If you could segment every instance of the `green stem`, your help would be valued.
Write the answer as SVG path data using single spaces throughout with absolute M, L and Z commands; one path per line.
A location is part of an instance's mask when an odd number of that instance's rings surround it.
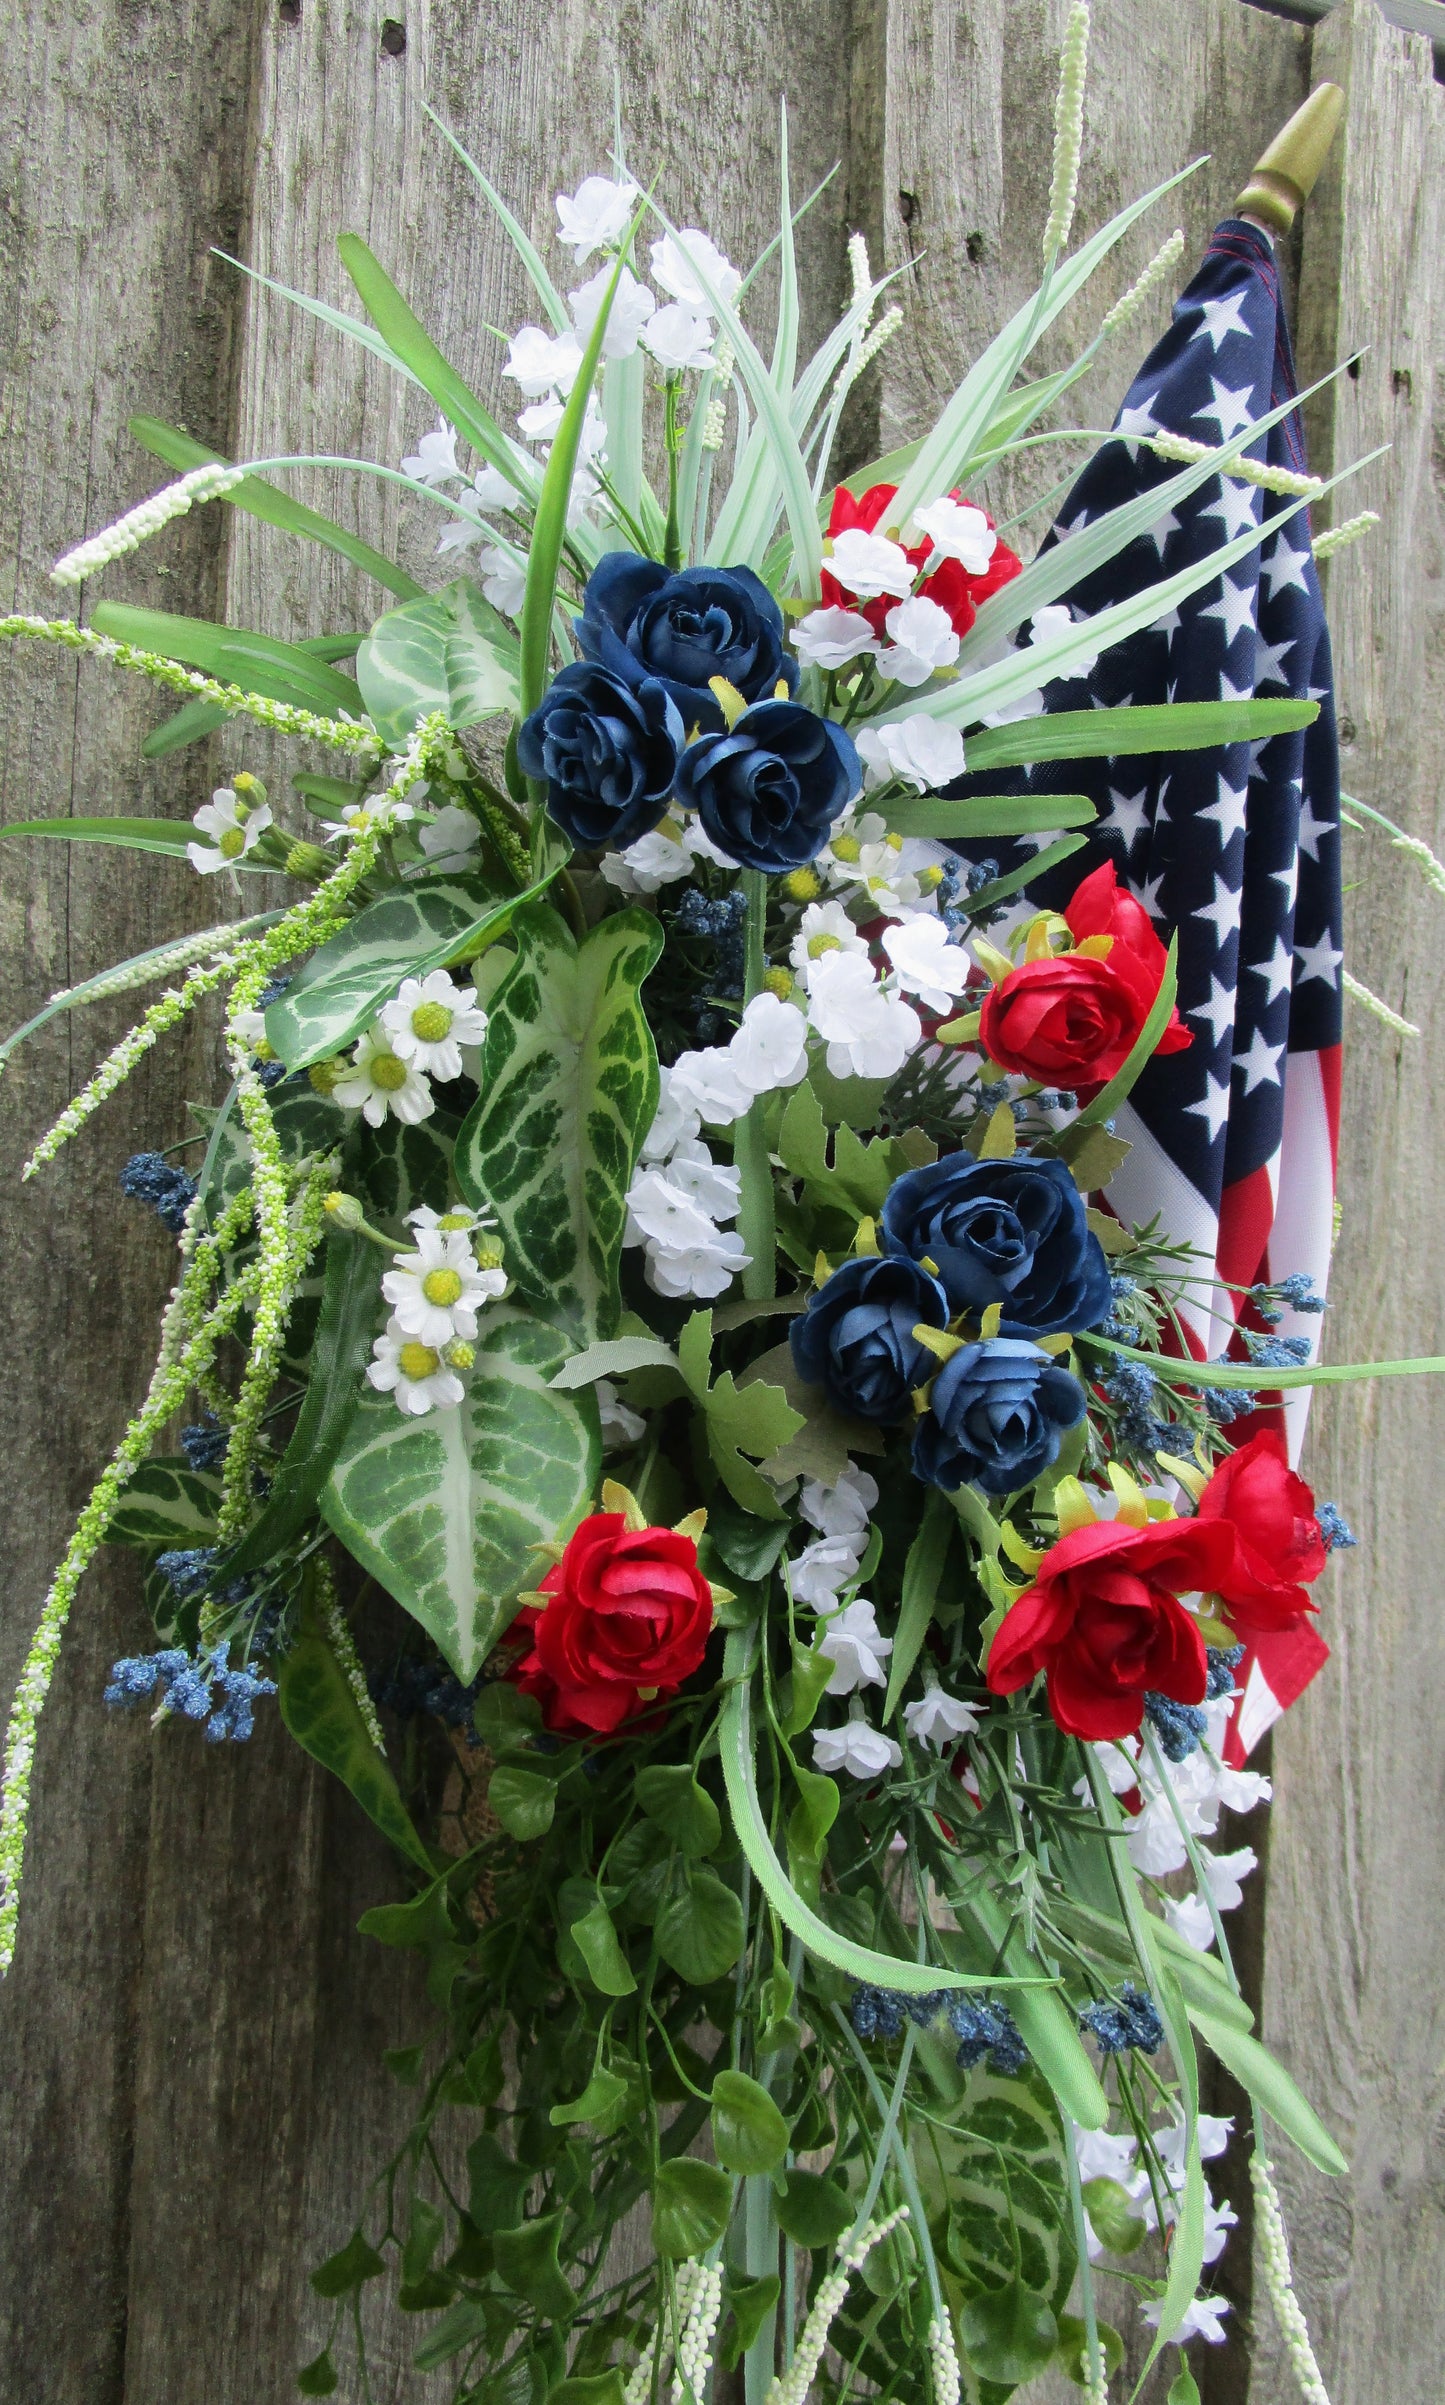
M 670 572 L 676 572 L 683 564 L 679 503 L 679 461 L 682 439 L 677 420 L 677 405 L 681 384 L 680 374 L 668 374 L 665 386 L 665 446 L 668 470 L 668 505 L 664 537 L 664 564 Z
M 751 1260 L 743 1273 L 743 1293 L 748 1300 L 772 1300 L 776 1292 L 776 1235 L 772 1173 L 763 1123 L 763 1101 L 759 1096 L 735 1126 L 734 1159 L 741 1176 L 739 1231 Z M 744 869 L 741 882 L 747 901 L 744 967 L 744 1006 L 762 989 L 766 965 L 765 938 L 768 881 L 762 871 Z

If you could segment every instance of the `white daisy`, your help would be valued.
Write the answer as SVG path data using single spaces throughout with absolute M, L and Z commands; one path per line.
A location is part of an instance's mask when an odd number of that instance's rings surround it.
M 398 1318 L 392 1317 L 385 1332 L 374 1340 L 373 1357 L 365 1375 L 378 1391 L 393 1393 L 399 1409 L 412 1416 L 422 1416 L 434 1409 L 452 1409 L 462 1401 L 464 1389 L 460 1378 L 448 1367 L 439 1350 L 405 1333 Z
M 211 840 L 207 843 L 187 843 L 187 853 L 193 867 L 201 874 L 211 874 L 235 864 L 249 853 L 272 822 L 271 808 L 265 802 L 248 811 L 231 788 L 215 789 L 210 803 L 200 807 L 194 814 L 192 823 Z
M 436 1107 L 427 1078 L 413 1063 L 402 1060 L 376 1027 L 362 1035 L 349 1063 L 331 1089 L 332 1098 L 345 1109 L 361 1109 L 368 1124 L 379 1129 L 389 1112 L 405 1125 L 416 1124 L 432 1115 Z
M 487 1013 L 478 1006 L 474 987 L 458 987 L 445 969 L 435 969 L 419 980 L 411 977 L 403 982 L 396 997 L 380 1012 L 380 1021 L 398 1058 L 439 1081 L 445 1082 L 462 1075 L 461 1046 L 480 1044 L 488 1025 Z
M 481 1269 L 466 1232 L 419 1231 L 415 1249 L 396 1254 L 393 1267 L 382 1278 L 382 1294 L 392 1306 L 395 1320 L 405 1333 L 439 1349 L 456 1336 L 475 1339 L 478 1308 L 505 1291 L 506 1273 L 499 1265 Z

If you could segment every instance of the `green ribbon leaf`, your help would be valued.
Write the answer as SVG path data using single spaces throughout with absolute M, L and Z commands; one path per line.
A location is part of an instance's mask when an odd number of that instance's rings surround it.
M 1026 765 L 1054 759 L 1095 758 L 1217 747 L 1259 740 L 1309 725 L 1318 714 L 1318 703 L 1281 699 L 1146 705 L 1048 714 L 982 730 L 967 739 L 967 761 L 970 774 L 1002 766 Z M 1068 819 L 1050 818 L 1040 824 L 1068 825 Z
M 290 706 L 333 717 L 340 711 L 359 719 L 364 711 L 358 684 L 309 649 L 261 633 L 161 611 L 102 601 L 92 612 L 92 626 L 100 634 L 193 666 L 219 683 L 236 685 Z
M 1125 1062 L 1095 1098 L 1079 1112 L 1068 1133 L 1072 1135 L 1074 1128 L 1101 1128 L 1127 1098 L 1164 1035 L 1173 1009 L 1177 990 L 1178 933 L 1172 934 L 1159 990 Z M 1070 1156 L 1061 1144 L 1065 1159 Z
M 566 2218 L 564 2211 L 558 2210 L 512 2229 L 495 2231 L 492 2240 L 495 2271 L 504 2284 L 551 2321 L 569 2321 L 578 2301 L 560 2268 L 558 2249 Z
M 492 996 L 480 1078 L 481 1096 L 463 1124 L 455 1152 L 456 1179 L 468 1203 L 497 1215 L 509 1271 L 528 1300 L 580 1345 L 615 1336 L 621 1317 L 619 1270 L 628 1186 L 658 1103 L 659 1081 L 655 1044 L 641 1001 L 641 987 L 658 958 L 664 937 L 657 919 L 633 907 L 609 916 L 579 944 L 555 911 L 535 901 L 517 909 L 512 925 L 518 957 Z
M 1096 805 L 1087 795 L 1051 794 L 979 796 L 959 800 L 933 795 L 887 803 L 884 811 L 890 831 L 901 835 L 931 837 L 943 840 L 981 840 L 1090 825 L 1097 815 Z M 1036 874 L 1036 862 L 1028 863 L 1028 875 Z M 974 751 L 982 739 L 974 738 Z
M 885 1722 L 893 1717 L 920 1653 L 931 1621 L 956 1519 L 945 1497 L 936 1489 L 928 1489 L 921 1522 L 905 1560 L 900 1610 L 883 1713 Z

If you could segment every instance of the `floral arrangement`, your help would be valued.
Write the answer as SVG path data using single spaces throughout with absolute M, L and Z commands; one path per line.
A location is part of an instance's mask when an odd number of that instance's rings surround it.
M 154 1377 L 57 1571 L 12 1713 L 0 1841 L 4 1959 L 13 1951 L 34 1728 L 79 1580 L 102 1542 L 138 1549 L 157 1646 L 117 1663 L 106 1699 L 238 1741 L 272 1707 L 393 1842 L 415 1888 L 362 1926 L 426 1957 L 438 2032 L 391 2065 L 418 2093 L 414 2130 L 314 2283 L 335 2325 L 299 2386 L 325 2395 L 366 2287 L 395 2261 L 421 2367 L 449 2366 L 470 2405 L 702 2405 L 740 2365 L 748 2405 L 849 2394 L 995 2400 L 1054 2364 L 1101 2400 L 1124 2353 L 1094 2294 L 1100 2257 L 1164 2346 L 1222 2332 L 1207 2276 L 1233 2221 L 1204 2179 L 1225 2128 L 1199 2111 L 1198 2041 L 1256 2101 L 1254 2175 L 1270 2286 L 1306 2396 L 1324 2393 L 1296 2303 L 1263 2134 L 1266 2115 L 1326 2171 L 1344 2164 L 1311 2107 L 1250 2031 L 1221 1920 L 1253 1858 L 1202 1841 L 1268 1784 L 1220 1759 L 1233 1667 L 1252 1632 L 1301 1624 L 1340 1521 L 1289 1468 L 1270 1428 L 1230 1452 L 1225 1428 L 1259 1369 L 1197 1365 L 1174 1339 L 1190 1258 L 1110 1210 L 1115 1113 L 1149 1059 L 1191 1041 L 1174 1007 L 1173 951 L 1107 865 L 1042 912 L 1024 887 L 1083 843 L 1085 797 L 985 791 L 989 774 L 1041 759 L 1169 750 L 1302 726 L 1313 703 L 1244 701 L 1049 717 L 1041 689 L 1220 573 L 1257 535 L 1076 623 L 1077 551 L 1023 561 L 973 495 L 1173 265 L 1176 236 L 1068 372 L 1020 382 L 1031 349 L 1165 184 L 1069 254 L 1087 13 L 1070 18 L 1042 283 L 915 444 L 839 482 L 831 465 L 846 399 L 898 319 L 855 236 L 851 303 L 803 363 L 785 135 L 771 359 L 744 323 L 755 281 L 616 167 L 556 201 L 569 293 L 477 168 L 538 296 L 502 370 L 523 398 L 514 436 L 469 391 L 361 242 L 342 238 L 366 321 L 310 308 L 425 388 L 443 415 L 399 469 L 358 463 L 439 514 L 452 581 L 433 593 L 270 480 L 292 460 L 230 465 L 153 419 L 136 428 L 179 479 L 56 567 L 73 584 L 215 498 L 342 552 L 395 597 L 374 626 L 299 646 L 103 602 L 87 624 L 15 617 L 0 630 L 108 659 L 181 697 L 153 752 L 257 724 L 312 748 L 284 801 L 243 770 L 186 824 L 68 819 L 28 830 L 181 854 L 223 894 L 257 872 L 291 881 L 279 904 L 215 924 L 54 998 L 36 1020 L 157 980 L 166 986 L 34 1152 L 40 1170 L 183 1014 L 223 997 L 227 1088 L 167 1150 L 138 1152 L 122 1183 L 175 1231 L 180 1253 Z M 421 1704 L 486 1788 L 474 1843 L 448 1854 L 377 1713 Z M 351 1623 L 361 1571 L 401 1608 L 411 1645 L 364 1664 Z M 1179 464 L 1150 515 L 1218 472 L 1254 477 L 1255 425 Z M 1097 567 L 1140 531 L 1124 506 L 1081 537 Z M 1032 833 L 1037 859 L 1003 876 L 981 847 Z M 1299 1280 L 1253 1296 L 1264 1319 L 1312 1300 Z M 651 2241 L 623 2259 L 611 2241 L 630 2216 Z M 1198 2396 L 1182 2352 L 1171 2398 Z

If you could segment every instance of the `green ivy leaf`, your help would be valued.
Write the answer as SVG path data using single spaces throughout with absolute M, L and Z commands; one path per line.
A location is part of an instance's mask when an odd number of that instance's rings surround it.
M 792 1681 L 790 1701 L 782 1725 L 782 1733 L 790 1739 L 810 1728 L 822 1698 L 837 1667 L 835 1660 L 821 1652 L 821 1636 L 812 1647 L 802 1647 L 794 1637 L 791 1646 Z
M 790 2169 L 775 2202 L 775 2215 L 782 2232 L 796 2244 L 812 2249 L 832 2247 L 851 2225 L 855 2210 L 853 2202 L 835 2179 L 823 2174 Z
M 1071 2314 L 1061 2313 L 1057 2316 L 1059 2333 L 1055 2362 L 1070 2380 L 1080 2387 L 1087 2387 L 1093 2374 L 1087 2340 L 1086 2326 L 1082 2319 Z M 1122 2335 L 1108 2322 L 1097 2321 L 1096 2328 L 1103 2360 L 1106 2380 L 1111 2379 L 1123 2363 L 1125 2350 Z
M 678 1340 L 678 1360 L 685 1380 L 704 1414 L 709 1453 L 728 1491 L 744 1511 L 766 1522 L 782 1522 L 786 1517 L 770 1484 L 742 1457 L 748 1453 L 759 1459 L 777 1453 L 804 1424 L 804 1415 L 793 1408 L 781 1388 L 762 1380 L 753 1380 L 740 1392 L 730 1371 L 710 1383 L 713 1315 L 708 1311 L 692 1313 Z
M 664 942 L 658 921 L 635 907 L 606 918 L 579 946 L 556 911 L 536 902 L 518 910 L 512 926 L 519 955 L 492 998 L 481 1072 L 481 1097 L 463 1125 L 455 1153 L 456 1179 L 468 1203 L 496 1214 L 509 1270 L 523 1293 L 580 1346 L 616 1335 L 621 1317 L 619 1270 L 628 1185 L 657 1106 L 659 1083 L 655 1045 L 639 994 Z
M 541 1838 L 551 1827 L 555 1813 L 556 1797 L 555 1781 L 543 1774 L 515 1764 L 503 1764 L 493 1772 L 488 1789 L 487 1802 L 504 1829 L 521 1843 Z
M 328 2348 L 321 2352 L 298 2370 L 295 2383 L 300 2394 L 307 2396 L 326 2396 L 335 2392 L 339 2384 L 337 2373 Z
M 716 2160 L 728 2171 L 746 2176 L 772 2172 L 782 2165 L 789 2143 L 789 2126 L 767 2090 L 757 2081 L 739 2071 L 723 2070 L 717 2074 L 712 2084 L 711 2127 Z
M 456 731 L 518 707 L 520 646 L 517 635 L 473 583 L 464 578 L 382 615 L 356 651 L 357 681 L 368 713 L 389 750 L 400 752 L 422 716 L 441 711 Z
M 558 2247 L 566 2216 L 561 2209 L 511 2229 L 493 2232 L 493 2250 L 496 2273 L 507 2287 L 551 2321 L 569 2321 L 578 2301 L 559 2265 Z
M 317 1617 L 313 1595 L 303 1595 L 301 1626 L 295 1642 L 282 1658 L 278 1676 L 280 1710 L 287 1729 L 305 1751 L 340 1779 L 387 1839 L 430 1878 L 434 1868 L 429 1851 L 414 1826 L 390 1768 L 372 1740 L 352 1688 Z
M 483 2304 L 475 2298 L 463 2297 L 450 2306 L 429 2336 L 415 2352 L 412 2359 L 415 2368 L 425 2371 L 440 2366 L 486 2336 L 487 2316 Z
M 403 2282 L 418 2282 L 429 2270 L 445 2230 L 445 2222 L 439 2210 L 427 2198 L 413 2197 L 407 2235 L 403 2246 L 401 2264 Z
M 464 1400 L 457 1408 L 411 1420 L 397 1411 L 391 1396 L 364 1393 L 320 1501 L 324 1518 L 353 1554 L 433 1637 L 461 1681 L 470 1681 L 512 1618 L 518 1596 L 538 1575 L 537 1547 L 566 1536 L 589 1507 L 601 1461 L 595 1397 L 555 1392 L 549 1383 L 569 1349 L 555 1330 L 516 1307 L 497 1305 L 483 1315 Z
M 630 1995 L 636 1991 L 637 1982 L 620 1945 L 607 1908 L 599 1897 L 586 1913 L 570 1923 L 570 1936 L 584 1958 L 590 1979 L 602 1994 L 613 1997 Z
M 482 874 L 430 878 L 389 893 L 364 908 L 315 951 L 266 1013 L 266 1037 L 286 1067 L 296 1070 L 342 1051 L 359 1035 L 406 977 L 424 977 L 431 969 L 447 965 L 480 940 L 503 933 L 524 896 L 505 895 Z
M 385 2266 L 383 2258 L 357 2230 L 345 2246 L 329 2257 L 310 2274 L 310 2285 L 320 2297 L 331 2300 L 347 2295 L 383 2273 Z
M 534 2180 L 536 2172 L 509 2156 L 494 2135 L 487 2131 L 467 2147 L 466 2157 L 469 2179 L 468 2218 L 484 2236 L 512 2228 Z
M 691 1869 L 683 1886 L 665 1900 L 655 1922 L 655 1940 L 663 1960 L 691 1986 L 705 1987 L 734 1968 L 747 1940 L 742 1906 L 736 1894 L 709 1870 Z
M 698 1860 L 714 1852 L 721 1841 L 721 1819 L 716 1804 L 699 1784 L 690 1765 L 649 1766 L 638 1774 L 633 1791 L 642 1813 L 662 1827 L 685 1855 Z
M 420 2083 L 426 2050 L 423 2044 L 385 2049 L 382 2059 L 394 2078 L 403 2086 L 414 2086 Z
M 982 2291 L 965 2305 L 960 2318 L 959 2335 L 970 2366 L 978 2378 L 1014 2387 L 1032 2378 L 1050 2363 L 1059 2342 L 1059 2326 L 1054 2312 L 1046 2298 L 1015 2278 L 1000 2289 Z
M 1116 2254 L 1132 2253 L 1146 2236 L 1146 2224 L 1135 2212 L 1132 2200 L 1119 2182 L 1106 2177 L 1098 2177 L 1083 2183 L 1083 2200 L 1095 2233 L 1109 2252 Z
M 623 2405 L 624 2392 L 621 2372 L 614 2368 L 599 2374 L 569 2377 L 548 2392 L 548 2405 Z
M 727 2174 L 717 2167 L 690 2157 L 680 2157 L 660 2164 L 653 2187 L 652 2240 L 657 2253 L 667 2259 L 682 2260 L 701 2255 L 724 2236 L 731 2213 L 732 2184 Z
M 599 2067 L 593 2073 L 581 2095 L 568 2104 L 552 2106 L 548 2118 L 555 2128 L 586 2122 L 598 2126 L 605 2135 L 620 2125 L 614 2117 L 630 2108 L 634 2092 L 632 2084 L 613 2070 Z
M 1188 2363 L 1182 2361 L 1180 2369 L 1171 2383 L 1167 2396 L 1166 2405 L 1201 2405 L 1200 2392 Z
M 725 2286 L 725 2301 L 732 2318 L 720 2348 L 720 2361 L 725 2369 L 734 2369 L 757 2337 L 767 2317 L 776 2308 L 780 2294 L 780 2282 L 776 2273 Z

